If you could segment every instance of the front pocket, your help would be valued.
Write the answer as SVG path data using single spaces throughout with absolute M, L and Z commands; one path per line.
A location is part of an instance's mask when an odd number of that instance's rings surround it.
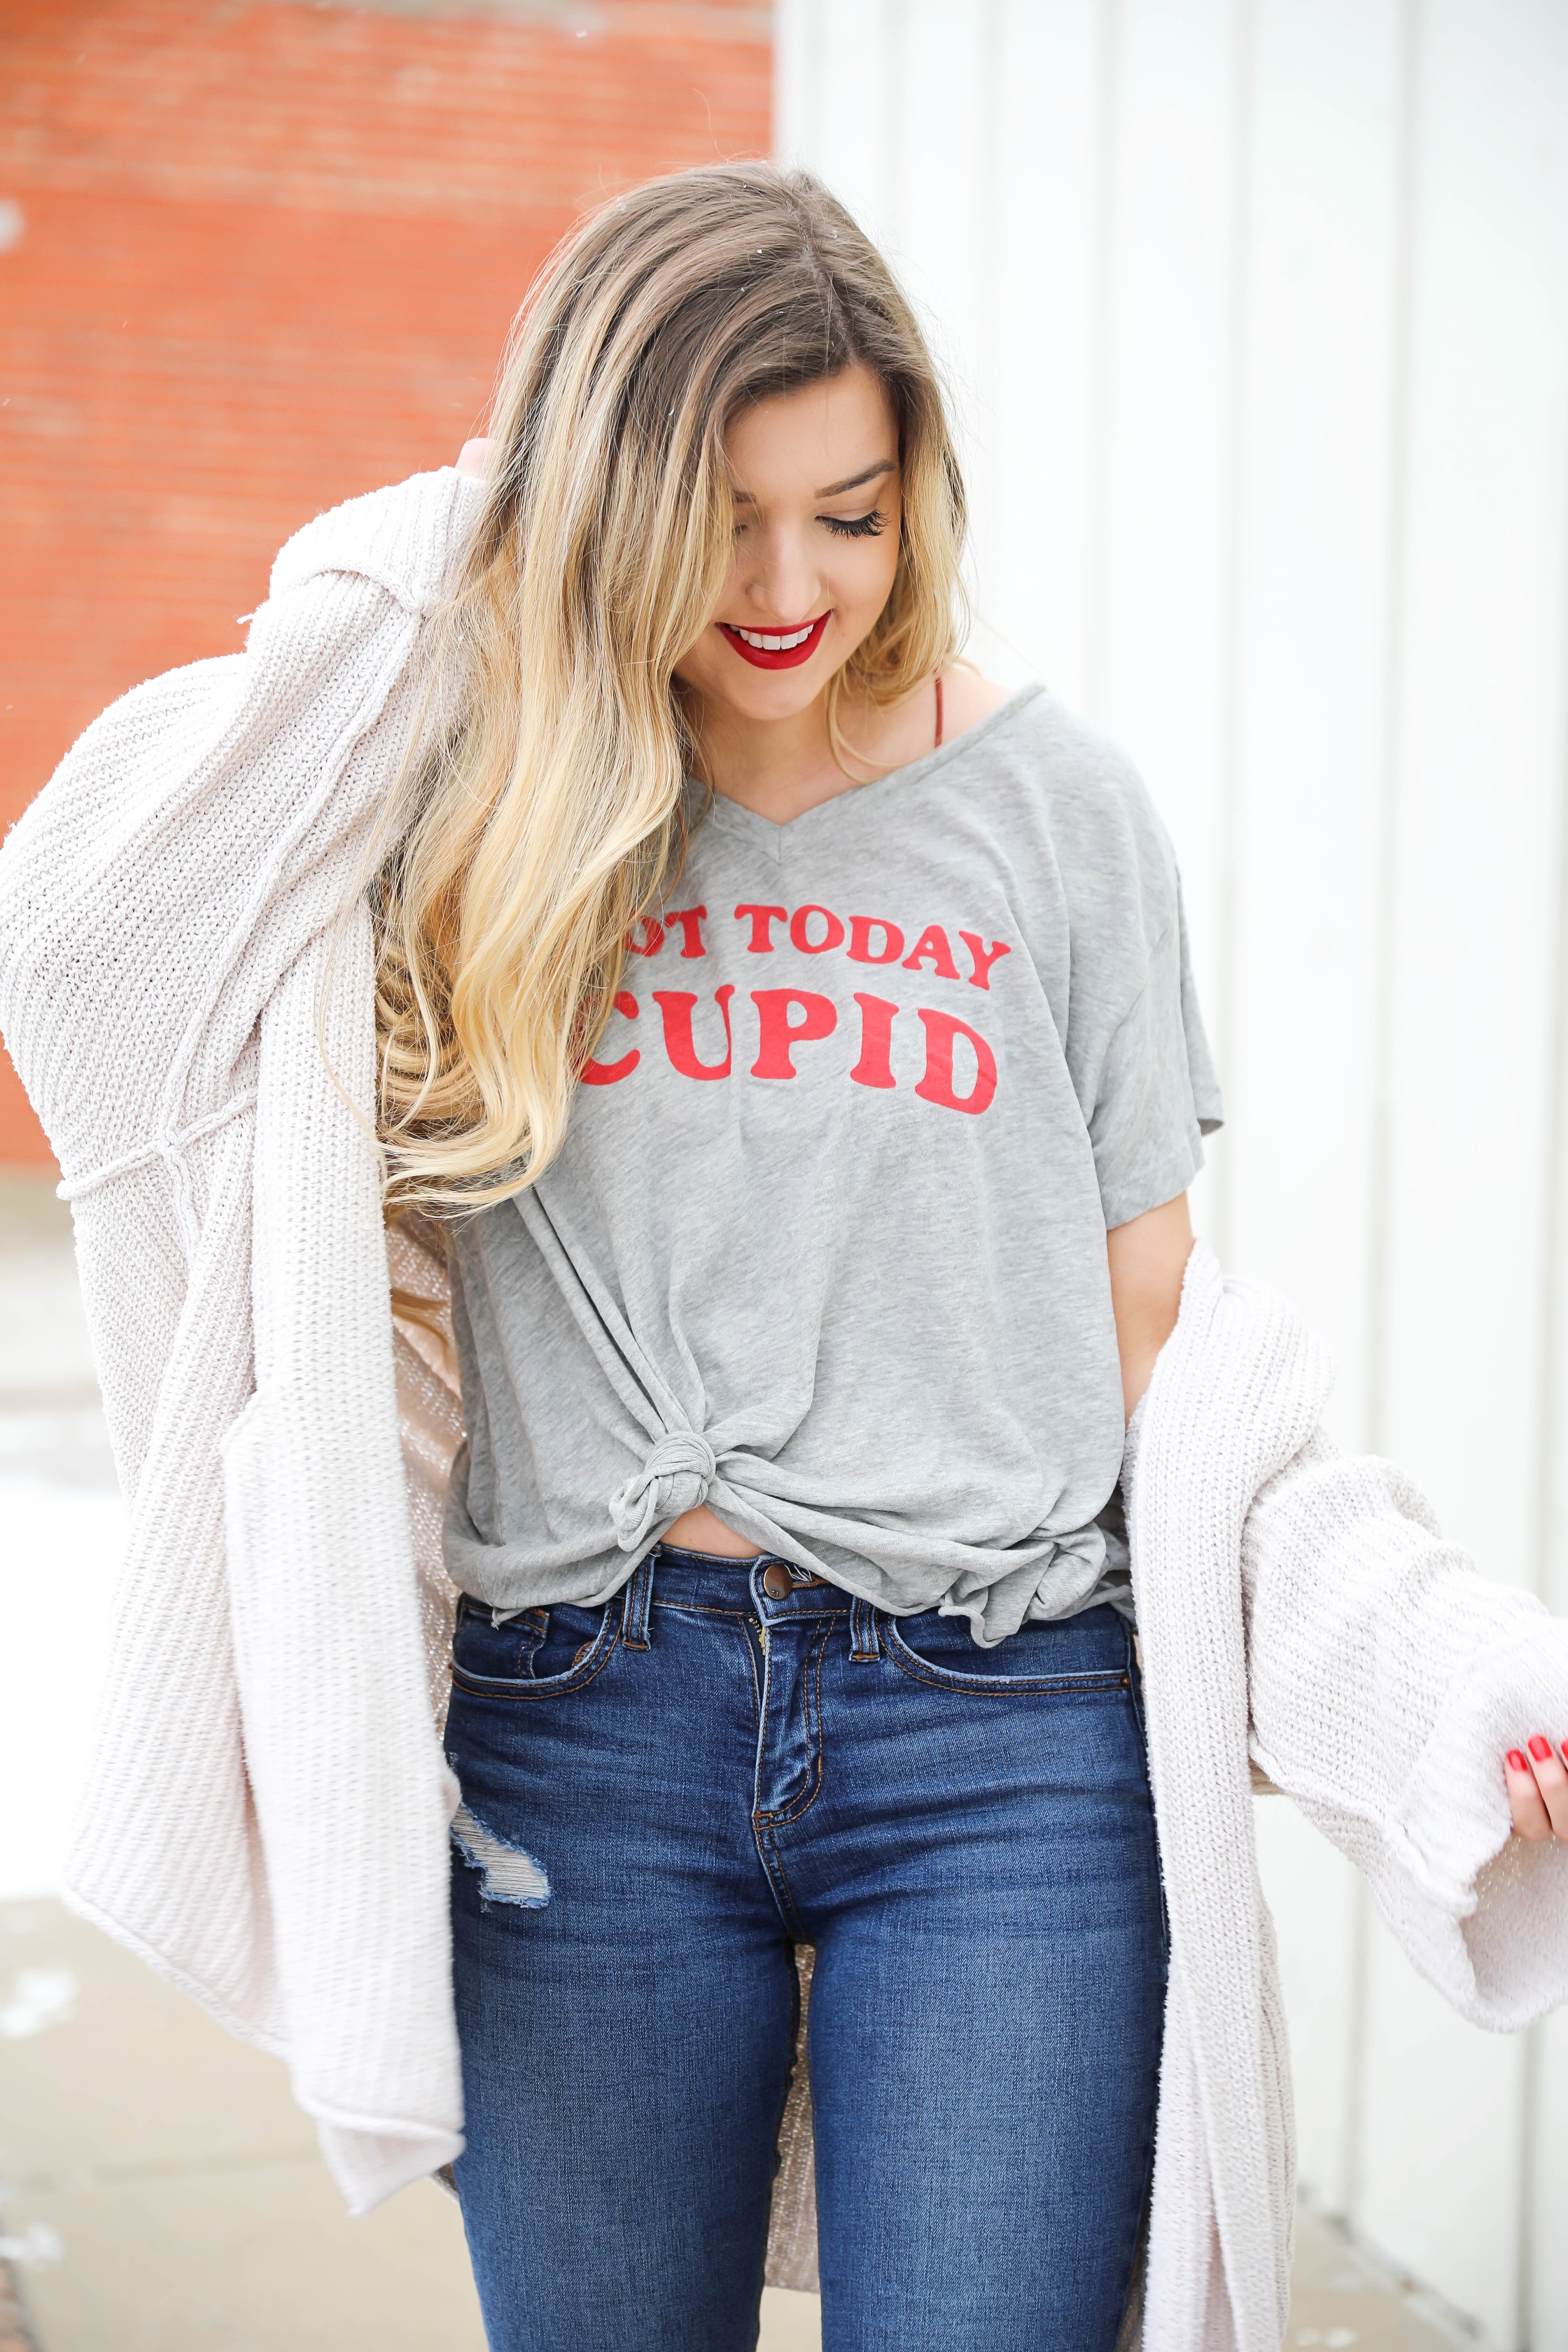
M 452 1675 L 454 1686 L 477 1696 L 522 1699 L 559 1696 L 581 1687 L 600 1670 L 616 1643 L 620 1615 L 619 1607 L 609 1603 L 587 1610 L 570 1604 L 527 1612 L 495 1627 L 489 1610 L 465 1597 L 459 1603 L 453 1636 Z
M 1086 1612 L 1084 1619 L 1027 1626 L 995 1647 L 984 1651 L 973 1643 L 965 1620 L 927 1614 L 910 1622 L 914 1641 L 906 1640 L 896 1619 L 881 1620 L 881 1637 L 886 1654 L 910 1680 L 971 1696 L 1063 1695 L 1110 1695 L 1130 1688 L 1128 1638 L 1120 1621 L 1091 1626 L 1084 1621 L 1100 1612 Z M 977 1665 L 956 1665 L 952 1659 L 963 1656 L 985 1662 Z

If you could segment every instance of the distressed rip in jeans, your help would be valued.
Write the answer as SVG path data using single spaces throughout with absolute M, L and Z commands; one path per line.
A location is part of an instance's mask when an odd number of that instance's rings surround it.
M 961 1619 L 887 1616 L 776 1561 L 735 1562 L 660 1549 L 605 1608 L 535 1611 L 498 1626 L 472 1602 L 458 1613 L 447 1746 L 464 1796 L 453 1849 L 455 1964 L 468 2137 L 456 2173 L 491 2352 L 738 2352 L 755 2344 L 771 2183 L 794 2042 L 796 1944 L 816 1948 L 810 2022 L 825 2352 L 1111 2352 L 1151 2173 L 1166 1939 L 1129 1630 L 1104 1606 L 979 1650 Z

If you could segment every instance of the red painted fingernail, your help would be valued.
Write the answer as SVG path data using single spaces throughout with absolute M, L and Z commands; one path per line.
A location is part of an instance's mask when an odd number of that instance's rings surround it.
M 1510 1769 L 1517 1772 L 1526 1772 L 1529 1769 L 1526 1758 L 1522 1752 L 1516 1749 L 1509 1751 L 1506 1761 Z
M 1547 1760 L 1552 1754 L 1552 1744 L 1543 1736 L 1536 1735 L 1529 1740 L 1530 1754 L 1538 1761 Z

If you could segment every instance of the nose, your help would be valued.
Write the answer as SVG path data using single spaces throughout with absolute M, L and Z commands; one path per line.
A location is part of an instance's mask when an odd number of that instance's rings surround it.
M 746 599 L 761 624 L 793 627 L 816 617 L 823 604 L 819 575 L 800 534 L 783 529 L 769 534 L 765 544 L 759 550 L 756 568 L 746 583 Z

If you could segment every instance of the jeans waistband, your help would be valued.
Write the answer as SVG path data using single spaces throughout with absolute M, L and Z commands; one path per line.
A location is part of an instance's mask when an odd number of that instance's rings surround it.
M 647 1553 L 623 1591 L 622 1638 L 631 1650 L 649 1648 L 651 1612 L 660 1607 L 751 1620 L 764 1629 L 795 1621 L 847 1619 L 850 1656 L 861 1660 L 877 1658 L 884 1646 L 881 1628 L 899 1622 L 908 1628 L 933 1612 L 891 1612 L 779 1555 L 764 1552 L 747 1559 L 696 1552 L 663 1544 Z M 1126 1641 L 1124 1622 L 1103 1604 L 1058 1622 L 1063 1638 L 1109 1619 Z
M 747 1615 L 816 1614 L 847 1612 L 855 1597 L 817 1574 L 766 1551 L 747 1559 L 731 1559 L 660 1544 L 649 1554 L 637 1573 L 646 1576 L 650 1604 L 726 1610 Z
M 656 1543 L 647 1560 L 654 1585 L 654 1605 L 661 1601 L 751 1611 L 754 1605 L 774 1610 L 798 1601 L 819 1609 L 847 1609 L 854 1597 L 826 1578 L 773 1552 L 756 1552 L 748 1559 L 728 1559 L 720 1552 L 683 1552 L 676 1543 Z

